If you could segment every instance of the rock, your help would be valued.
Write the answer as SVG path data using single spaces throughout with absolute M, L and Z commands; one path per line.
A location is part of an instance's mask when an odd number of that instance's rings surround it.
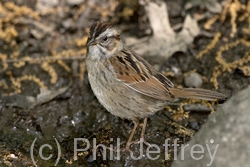
M 201 8 L 205 8 L 203 7 L 207 8 L 210 12 L 215 13 L 221 13 L 222 11 L 222 7 L 220 3 L 216 0 L 189 0 L 191 1 L 186 1 L 186 3 L 184 9 L 187 9 L 185 10 L 198 6 Z
M 209 112 L 210 114 L 211 110 L 209 107 L 202 104 L 187 104 L 183 106 L 184 111 L 187 112 L 201 112 L 199 113 L 203 112 L 204 113 L 205 112 Z
M 66 29 L 68 29 L 74 25 L 74 20 L 71 18 L 69 18 L 67 19 L 62 22 L 62 26 Z
M 210 115 L 208 121 L 202 127 L 195 135 L 188 144 L 189 144 L 184 150 L 184 152 L 181 148 L 178 154 L 177 160 L 173 162 L 172 167 L 194 167 L 207 166 L 218 167 L 222 166 L 233 167 L 238 166 L 245 167 L 249 167 L 250 161 L 250 145 L 249 147 L 250 140 L 249 135 L 250 137 L 250 102 L 250 85 L 247 89 L 243 90 L 236 95 L 231 98 L 216 111 L 216 113 Z M 184 157 L 184 160 L 180 159 Z
M 203 83 L 201 75 L 197 74 L 199 73 L 194 72 L 189 74 L 184 78 L 184 84 L 188 87 L 198 88 L 202 86 Z
M 67 4 L 70 5 L 79 5 L 85 1 L 86 0 L 67 0 Z
M 56 27 L 54 23 L 52 23 L 48 25 L 47 25 L 44 23 L 36 21 L 32 21 L 31 25 L 32 23 L 34 27 L 30 30 L 30 33 L 37 39 L 41 39 L 47 35 L 48 34 L 50 34 L 50 36 L 53 32 L 55 28 Z
M 59 4 L 59 0 L 39 0 L 36 5 L 36 9 L 39 11 L 49 10 L 50 9 L 58 5 Z

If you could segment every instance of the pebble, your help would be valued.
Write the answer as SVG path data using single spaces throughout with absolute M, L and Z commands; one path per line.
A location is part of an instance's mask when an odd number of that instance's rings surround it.
M 86 0 L 67 0 L 67 4 L 72 5 L 79 5 L 85 1 Z
M 36 9 L 39 11 L 49 10 L 50 9 L 58 5 L 59 4 L 59 0 L 39 0 L 36 5 Z
M 201 75 L 195 72 L 191 73 L 186 76 L 185 76 L 184 80 L 184 84 L 188 87 L 198 88 L 202 86 L 203 83 Z

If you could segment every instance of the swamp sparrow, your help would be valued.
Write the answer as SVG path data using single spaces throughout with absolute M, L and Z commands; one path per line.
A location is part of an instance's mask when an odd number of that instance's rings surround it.
M 147 117 L 164 108 L 168 103 L 178 98 L 191 98 L 207 100 L 225 99 L 227 97 L 220 93 L 208 90 L 195 88 L 183 88 L 185 89 L 175 88 L 172 82 L 159 72 L 154 69 L 148 62 L 127 47 L 122 41 L 119 33 L 108 22 L 95 22 L 90 29 L 90 33 L 87 42 L 87 48 L 86 63 L 90 85 L 95 95 L 101 104 L 112 114 L 121 118 L 132 120 L 134 122 L 134 126 L 132 130 L 129 138 L 126 144 L 126 149 L 129 149 L 134 133 L 138 125 L 140 118 L 144 118 L 144 122 L 141 134 L 141 138 L 145 144 L 149 144 L 144 139 L 144 135 L 147 121 Z

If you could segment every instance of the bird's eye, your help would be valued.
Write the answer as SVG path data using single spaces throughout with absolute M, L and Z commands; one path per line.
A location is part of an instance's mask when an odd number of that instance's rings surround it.
M 103 39 L 104 42 L 108 40 L 108 37 L 106 35 Z

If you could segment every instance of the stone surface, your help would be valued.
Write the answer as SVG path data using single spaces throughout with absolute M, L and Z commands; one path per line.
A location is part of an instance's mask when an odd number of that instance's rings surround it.
M 179 151 L 177 160 L 173 162 L 172 167 L 203 167 L 207 166 L 218 167 L 225 167 L 223 166 L 232 167 L 238 166 L 245 167 L 249 167 L 250 165 L 250 125 L 250 85 L 247 89 L 243 90 L 231 98 L 225 103 L 213 114 L 211 114 L 207 122 L 203 126 L 200 130 L 191 140 L 188 144 L 190 145 L 184 149 L 183 154 Z M 191 154 L 192 148 L 193 147 L 197 148 L 193 150 L 199 151 L 204 153 L 197 153 Z M 184 160 L 181 160 L 182 155 L 184 155 Z M 214 155 L 214 159 L 210 158 Z M 208 148 L 210 149 L 210 154 L 208 149 Z
M 57 0 L 39 0 L 38 2 L 37 0 L 36 9 L 40 11 L 47 10 L 51 9 L 59 4 L 59 1 Z
M 202 86 L 203 83 L 201 75 L 195 72 L 193 72 L 191 73 L 186 76 L 185 75 L 184 82 L 187 87 L 189 87 L 198 88 Z
M 67 0 L 67 4 L 72 5 L 79 5 L 85 1 L 86 0 Z

